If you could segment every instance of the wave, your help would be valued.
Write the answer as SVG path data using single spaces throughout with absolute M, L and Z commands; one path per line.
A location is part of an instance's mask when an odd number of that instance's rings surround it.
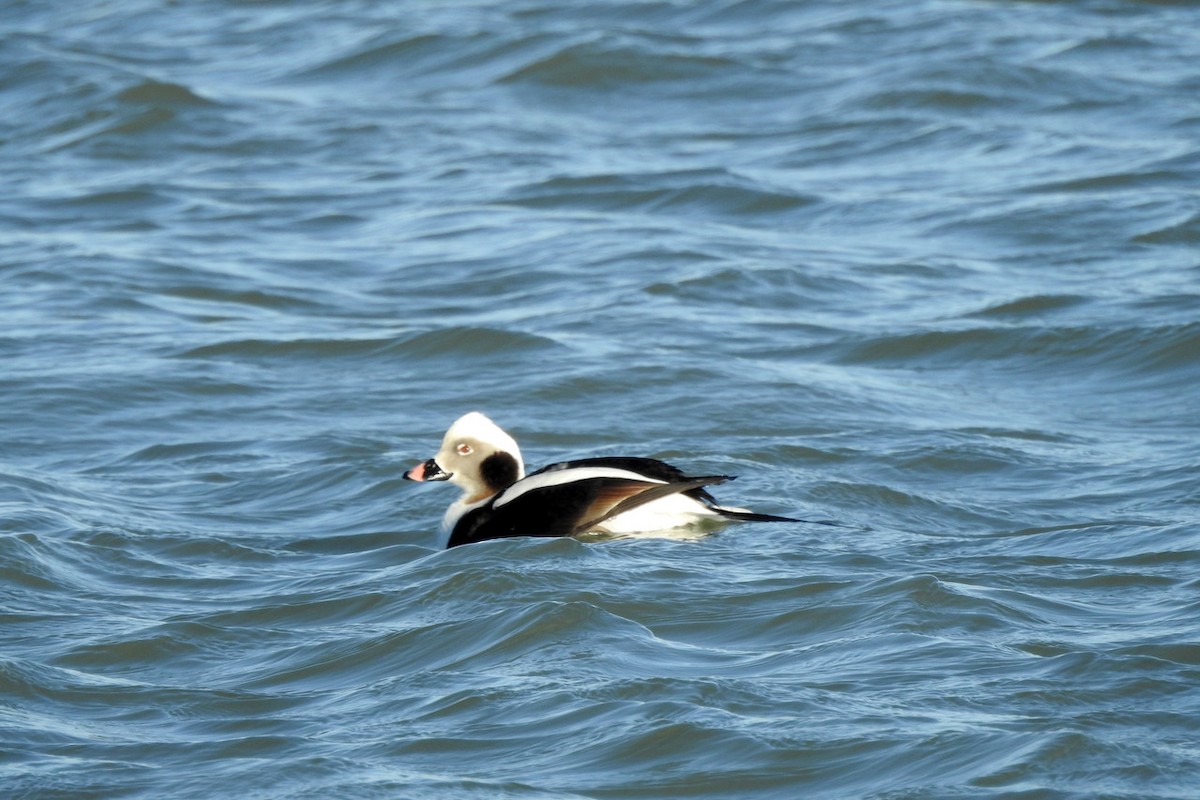
M 983 327 L 933 330 L 887 335 L 848 337 L 837 343 L 815 347 L 817 353 L 837 364 L 944 368 L 987 362 L 1006 362 L 1019 371 L 1038 371 L 1050 368 L 1075 372 L 1094 372 L 1154 373 L 1181 370 L 1190 374 L 1196 369 L 1195 353 L 1200 352 L 1200 323 L 1182 323 L 1171 325 L 1152 325 L 1118 328 L 1096 325 L 1045 327 L 1023 324 L 1004 327 Z M 994 308 L 982 313 L 989 316 L 996 314 Z
M 701 79 L 720 75 L 739 65 L 734 59 L 719 55 L 700 55 L 684 52 L 671 52 L 670 41 L 656 41 L 652 47 L 643 45 L 630 37 L 597 36 L 588 41 L 568 44 L 555 52 L 514 70 L 500 79 L 500 83 L 533 83 L 545 86 L 578 89 L 604 89 L 619 85 L 658 83 Z
M 267 360 L 300 361 L 330 359 L 374 359 L 391 356 L 403 358 L 486 357 L 502 354 L 518 354 L 557 346 L 553 339 L 529 333 L 500 329 L 457 326 L 394 337 L 361 338 L 247 339 L 237 339 L 191 348 L 176 354 L 177 358 L 196 359 L 260 361 Z
M 1137 243 L 1157 245 L 1184 245 L 1193 246 L 1200 243 L 1200 214 L 1187 215 L 1168 225 L 1136 235 L 1132 240 Z
M 504 203 L 533 208 L 582 208 L 595 211 L 658 212 L 716 218 L 750 218 L 754 224 L 769 225 L 777 214 L 785 214 L 817 204 L 821 201 L 815 196 L 766 185 L 722 170 L 696 170 L 639 174 L 602 174 L 577 177 L 555 177 L 511 192 Z

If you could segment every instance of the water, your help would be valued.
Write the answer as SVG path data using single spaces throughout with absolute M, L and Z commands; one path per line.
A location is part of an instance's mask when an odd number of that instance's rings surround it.
M 1200 798 L 1200 249 L 1200 19 L 1188 4 L 1136 2 L 598 2 L 36 3 L 0 3 L 0 398 L 0 788 L 12 798 Z M 596 454 L 657 455 L 694 472 L 740 475 L 716 491 L 724 501 L 843 525 L 735 526 L 697 540 L 509 540 L 439 552 L 436 527 L 452 491 L 400 481 L 402 470 L 431 455 L 451 420 L 478 408 L 517 435 L 529 464 Z

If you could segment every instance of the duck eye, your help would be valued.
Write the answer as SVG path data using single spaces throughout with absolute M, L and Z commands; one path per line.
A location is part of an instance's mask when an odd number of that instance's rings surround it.
M 469 444 L 463 443 L 459 443 L 456 448 L 457 454 L 465 456 L 470 454 L 473 452 L 473 448 Z

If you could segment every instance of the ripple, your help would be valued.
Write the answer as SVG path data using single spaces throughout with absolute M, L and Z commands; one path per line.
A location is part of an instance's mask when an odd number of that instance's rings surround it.
M 503 353 L 519 356 L 523 354 L 558 348 L 559 344 L 550 338 L 533 334 L 502 329 L 455 326 L 421 333 L 407 340 L 401 349 L 405 354 L 423 358 L 436 358 L 448 355 L 461 355 L 473 357 L 488 357 Z
M 306 311 L 324 308 L 322 304 L 294 294 L 260 289 L 231 289 L 223 287 L 203 284 L 169 286 L 161 290 L 163 295 L 189 300 L 220 304 L 241 305 L 272 310 Z
M 575 207 L 596 210 L 665 212 L 696 216 L 760 216 L 791 212 L 819 203 L 819 198 L 770 189 L 727 173 L 701 171 L 693 173 L 673 173 L 642 175 L 601 175 L 554 178 L 536 185 L 525 187 L 509 198 L 508 202 L 531 208 L 556 207 Z
M 994 304 L 984 309 L 969 315 L 971 317 L 991 317 L 1005 319 L 1019 319 L 1040 316 L 1083 305 L 1090 301 L 1083 295 L 1065 294 L 1063 295 L 1032 295 Z
M 231 340 L 189 349 L 177 354 L 179 358 L 259 361 L 282 359 L 332 359 L 369 356 L 394 346 L 397 340 L 388 338 L 354 339 L 322 339 L 286 340 L 250 339 Z
M 117 94 L 116 99 L 125 103 L 148 105 L 193 106 L 210 106 L 216 104 L 198 94 L 190 88 L 181 84 L 151 80 L 145 80 L 136 85 L 128 87 Z
M 532 83 L 545 86 L 587 90 L 598 90 L 626 84 L 657 83 L 693 80 L 720 73 L 735 66 L 735 61 L 723 56 L 702 56 L 681 52 L 664 52 L 661 41 L 652 49 L 637 42 L 606 37 L 599 37 L 589 41 L 572 44 L 509 73 L 500 80 L 504 83 Z
M 942 367 L 984 360 L 1007 361 L 1043 368 L 1050 365 L 1079 371 L 1097 369 L 1135 373 L 1165 371 L 1187 366 L 1200 344 L 1200 323 L 1119 328 L 1089 326 L 1044 328 L 1024 326 L 925 331 L 862 339 L 823 349 L 835 353 L 837 362 L 849 364 L 899 365 L 936 364 Z
M 176 354 L 177 358 L 194 359 L 256 361 L 289 361 L 365 359 L 393 356 L 412 358 L 439 358 L 447 356 L 486 357 L 502 353 L 511 355 L 558 346 L 551 340 L 537 335 L 490 328 L 453 327 L 392 338 L 366 338 L 358 339 L 324 338 L 279 340 L 257 339 L 239 339 L 195 347 Z
M 1184 245 L 1194 245 L 1200 242 L 1200 214 L 1193 214 L 1172 224 L 1136 235 L 1133 240 L 1140 243 L 1149 244 Z

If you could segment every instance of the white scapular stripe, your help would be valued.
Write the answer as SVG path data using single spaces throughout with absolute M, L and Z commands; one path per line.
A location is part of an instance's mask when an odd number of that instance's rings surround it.
M 519 481 L 500 493 L 493 504 L 493 508 L 498 508 L 533 490 L 599 478 L 614 478 L 639 481 L 650 484 L 665 484 L 665 481 L 654 479 L 632 471 L 606 467 L 578 467 L 532 475 Z

